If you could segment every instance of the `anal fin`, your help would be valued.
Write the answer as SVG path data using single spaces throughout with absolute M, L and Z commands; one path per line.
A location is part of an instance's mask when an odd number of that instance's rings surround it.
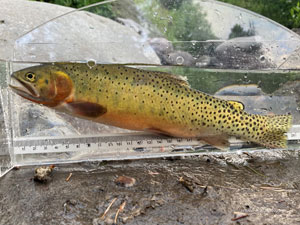
M 144 131 L 152 133 L 162 136 L 172 137 L 174 135 L 169 134 L 169 133 L 164 131 L 160 129 L 154 128 L 149 128 Z
M 221 150 L 229 150 L 229 146 L 230 146 L 227 135 L 212 135 L 210 136 L 201 137 L 201 135 L 199 138 L 208 144 L 209 144 Z
M 198 136 L 198 138 L 206 143 L 215 147 L 221 150 L 229 150 L 230 144 L 228 140 L 229 139 L 228 135 L 224 134 L 218 134 L 216 135 L 212 135 Z M 169 133 L 163 130 L 156 128 L 149 128 L 145 130 L 145 131 L 168 137 L 174 137 L 174 135 L 172 135 Z

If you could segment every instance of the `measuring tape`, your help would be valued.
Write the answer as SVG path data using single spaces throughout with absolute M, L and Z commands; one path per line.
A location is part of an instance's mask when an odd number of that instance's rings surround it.
M 157 136 L 140 132 L 134 132 L 136 133 L 115 134 L 96 136 L 88 136 L 84 135 L 80 136 L 56 137 L 39 137 L 27 137 L 15 138 L 13 142 L 14 152 L 16 154 L 31 154 L 44 153 L 67 152 L 72 152 L 86 150 L 95 150 L 110 153 L 117 150 L 118 151 L 122 150 L 126 151 L 130 150 L 139 151 L 143 151 L 143 149 L 158 148 L 168 148 L 175 149 L 181 146 L 185 147 L 190 146 L 200 145 L 199 139 L 183 138 L 169 138 Z
M 91 150 L 100 151 L 104 153 L 108 153 L 132 150 L 135 151 L 142 151 L 154 148 L 159 148 L 170 149 L 174 151 L 181 149 L 193 149 L 192 146 L 202 147 L 205 145 L 200 143 L 200 139 L 186 138 L 176 138 L 156 136 L 154 135 L 141 132 L 133 132 L 135 133 L 115 134 L 93 136 L 89 135 L 71 136 L 63 137 L 65 136 L 55 137 L 20 137 L 13 140 L 14 154 L 29 154 L 48 153 L 71 152 Z M 300 140 L 300 125 L 295 125 L 287 135 L 287 139 L 290 141 Z M 241 145 L 242 141 L 236 141 L 233 143 Z

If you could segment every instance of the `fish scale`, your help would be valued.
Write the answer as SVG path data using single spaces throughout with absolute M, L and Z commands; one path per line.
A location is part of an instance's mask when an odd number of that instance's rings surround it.
M 43 104 L 79 117 L 128 129 L 146 131 L 179 137 L 199 137 L 208 143 L 220 148 L 228 146 L 228 137 L 233 136 L 271 148 L 286 147 L 286 138 L 285 134 L 291 126 L 291 115 L 268 116 L 249 114 L 244 111 L 240 103 L 219 99 L 189 87 L 188 83 L 171 74 L 160 72 L 143 70 L 119 65 L 95 65 L 91 67 L 83 63 L 54 63 L 28 68 L 14 73 L 13 77 L 21 82 L 25 87 L 34 89 L 31 94 L 39 93 L 39 96 L 29 96 L 17 88 L 11 87 L 20 95 L 30 100 Z M 51 92 L 54 85 L 57 93 L 51 100 L 46 94 Z M 33 73 L 36 78 L 34 82 L 25 78 L 29 73 Z M 66 90 L 71 90 L 68 96 Z

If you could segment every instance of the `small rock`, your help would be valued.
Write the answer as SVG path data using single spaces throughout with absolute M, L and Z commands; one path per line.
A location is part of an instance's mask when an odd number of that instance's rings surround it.
M 165 56 L 165 61 L 167 65 L 174 65 L 187 66 L 191 66 L 195 65 L 196 61 L 196 60 L 190 53 L 182 51 L 174 51 Z
M 133 187 L 131 186 L 135 185 L 136 181 L 136 180 L 137 179 L 126 176 L 119 176 L 115 181 L 116 184 L 121 186 L 124 187 Z
M 45 166 L 39 167 L 35 169 L 34 181 L 39 182 L 45 183 L 50 180 L 50 177 L 52 172 L 54 168 L 54 166 L 52 165 L 50 166 Z
M 194 193 L 195 186 L 193 182 L 191 180 L 185 179 L 182 177 L 181 178 L 180 176 L 179 181 L 188 191 L 192 193 L 193 191 Z
M 196 65 L 198 67 L 205 67 L 213 65 L 214 63 L 215 58 L 211 57 L 212 56 L 202 55 L 204 56 L 200 56 L 197 60 Z
M 164 38 L 154 38 L 149 41 L 149 42 L 151 46 L 160 57 L 165 54 L 167 54 L 173 52 L 174 50 L 172 43 L 168 40 Z

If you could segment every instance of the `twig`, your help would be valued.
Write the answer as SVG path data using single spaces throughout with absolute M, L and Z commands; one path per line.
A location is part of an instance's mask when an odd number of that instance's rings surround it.
M 69 181 L 72 176 L 72 173 L 70 173 L 68 177 L 66 179 L 67 183 Z
M 117 199 L 118 198 L 114 198 L 107 208 L 103 214 L 100 219 L 102 219 L 103 220 L 107 213 L 110 209 L 113 204 Z
M 117 224 L 117 220 L 119 213 L 123 211 L 125 207 L 126 203 L 126 201 L 124 201 L 120 206 L 117 212 L 116 213 L 114 221 L 114 224 Z
M 232 220 L 230 221 L 237 221 L 237 220 L 250 216 L 247 214 L 243 215 L 242 215 L 238 217 L 230 219 Z
M 158 172 L 153 172 L 149 170 L 148 169 L 148 174 L 152 176 L 156 175 L 160 175 L 159 174 Z
M 265 177 L 267 176 L 257 171 L 249 166 L 244 166 L 247 168 L 251 171 L 254 172 L 254 173 L 259 175 L 263 177 Z
M 237 220 L 250 216 L 248 214 L 240 212 L 234 212 L 235 215 L 240 215 L 236 217 L 231 219 L 231 221 L 237 221 Z
M 280 192 L 287 192 L 291 190 L 288 190 L 276 187 L 264 186 L 262 186 L 258 188 L 261 188 L 259 189 L 270 190 Z

